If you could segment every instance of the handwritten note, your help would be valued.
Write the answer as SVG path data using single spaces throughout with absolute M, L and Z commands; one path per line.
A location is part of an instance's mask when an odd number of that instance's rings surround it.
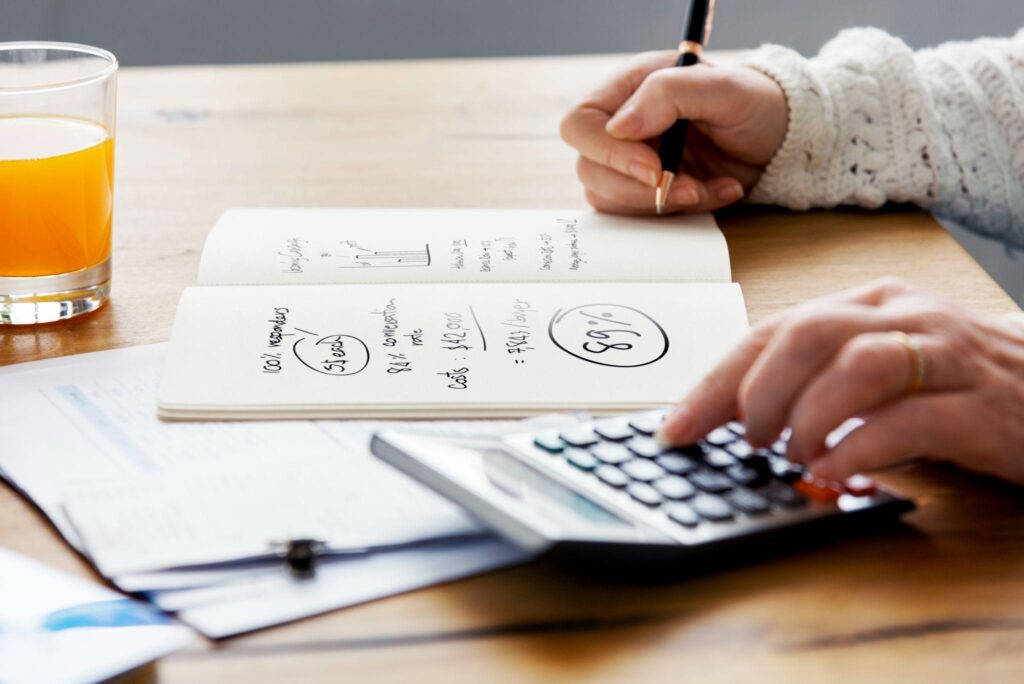
M 619 304 L 598 303 L 574 307 L 565 311 L 556 311 L 549 324 L 549 335 L 554 344 L 567 353 L 579 359 L 600 365 L 627 368 L 649 365 L 664 357 L 669 347 L 669 338 L 664 328 L 653 318 L 639 309 Z
M 710 215 L 660 220 L 615 217 L 580 211 L 393 209 L 237 209 L 226 212 L 208 237 L 200 267 L 199 283 L 224 285 L 411 282 L 580 281 L 730 281 L 726 244 Z
M 347 288 L 328 286 L 187 289 L 180 304 L 160 393 L 160 409 L 166 417 L 296 415 L 376 416 L 499 415 L 514 416 L 561 408 L 624 410 L 669 404 L 745 331 L 746 321 L 739 287 L 732 284 L 523 284 L 383 284 Z

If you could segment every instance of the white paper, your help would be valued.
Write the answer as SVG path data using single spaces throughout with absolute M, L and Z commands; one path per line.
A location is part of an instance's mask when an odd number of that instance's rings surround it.
M 58 572 L 43 565 L 0 549 L 0 683 L 13 684 L 45 682 L 51 684 L 101 681 L 135 668 L 185 646 L 193 640 L 192 632 L 164 617 L 158 611 L 98 586 Z
M 187 289 L 180 302 L 160 391 L 160 415 L 177 418 L 254 417 L 362 417 L 517 416 L 575 408 L 615 413 L 670 405 L 745 333 L 747 325 L 740 286 L 730 283 L 570 283 L 493 283 L 448 285 L 427 284 L 283 287 L 213 287 Z
M 576 210 L 417 209 L 232 209 L 224 213 L 212 230 L 204 247 L 198 279 L 200 285 L 395 283 L 403 282 L 706 281 L 731 281 L 727 244 L 710 214 L 658 218 L 623 217 Z
M 376 465 L 361 469 L 359 461 L 346 467 L 343 461 L 351 455 L 340 453 L 331 458 L 275 464 L 264 464 L 257 468 L 212 467 L 191 473 L 127 479 L 69 494 L 65 506 L 98 568 L 106 576 L 164 568 L 223 562 L 280 553 L 288 539 L 323 539 L 332 550 L 361 550 L 412 543 L 423 539 L 483 533 L 477 524 L 454 508 L 413 493 L 406 487 L 390 487 L 389 479 L 375 476 Z
M 359 431 L 342 422 L 206 423 L 198 425 L 160 423 L 154 416 L 154 395 L 166 345 L 152 345 L 59 358 L 0 368 L 0 468 L 9 479 L 32 498 L 77 549 L 89 553 L 63 509 L 65 494 L 162 474 L 172 478 L 232 464 L 250 470 L 270 469 L 319 454 L 334 458 L 340 467 L 363 458 L 382 481 L 409 484 L 408 495 L 425 502 L 427 512 L 450 504 L 367 455 Z M 210 637 L 221 638 L 523 561 L 523 553 L 492 537 L 476 537 L 456 542 L 375 553 L 361 557 L 324 559 L 315 579 L 299 581 L 289 575 L 280 560 L 232 564 L 194 569 L 125 574 L 111 579 L 126 590 L 146 593 L 155 603 L 182 606 L 181 617 Z M 419 423 L 402 429 L 459 436 L 502 435 L 513 431 L 563 425 L 579 420 L 575 415 L 543 417 L 527 424 L 504 422 Z M 106 663 L 128 666 L 135 650 L 121 652 L 100 644 Z M 109 671 L 79 667 L 86 660 L 75 658 L 72 671 L 86 680 L 98 680 Z M 4 598 L 3 589 L 19 592 L 21 587 L 0 571 L 0 611 L 15 604 Z M 22 681 L 5 675 L 27 661 L 0 657 L 0 681 Z M 15 652 L 36 657 L 20 640 Z
M 81 542 L 62 509 L 64 492 L 83 483 L 108 481 L 118 475 L 145 472 L 148 460 L 135 457 L 142 445 L 159 450 L 163 443 L 149 439 L 145 429 L 159 429 L 164 425 L 155 419 L 155 394 L 166 347 L 165 343 L 71 356 L 0 367 L 0 467 L 8 479 L 34 501 L 75 549 L 84 550 Z M 79 394 L 87 387 L 106 408 L 93 412 L 94 403 L 66 400 Z M 183 460 L 192 456 L 191 443 L 181 450 Z M 239 432 L 234 424 L 224 424 L 228 431 Z M 196 439 L 195 446 L 203 450 L 205 442 Z M 116 403 L 105 398 L 128 397 Z
M 425 537 L 461 534 L 475 527 L 458 507 L 374 458 L 367 449 L 369 436 L 380 425 L 348 422 L 304 422 L 169 424 L 156 420 L 153 402 L 165 345 L 152 345 L 0 368 L 0 469 L 41 507 L 74 546 L 92 555 L 101 568 L 107 551 L 159 547 L 173 511 L 188 502 L 178 495 L 182 484 L 208 477 L 219 482 L 235 473 L 263 497 L 267 506 L 302 495 L 300 491 L 280 487 L 290 467 L 315 470 L 322 486 L 308 494 L 303 507 L 313 525 L 316 513 L 329 510 L 338 515 L 347 511 L 355 529 L 377 533 L 373 545 L 413 541 L 413 536 L 396 521 L 395 510 L 416 511 L 407 527 Z M 141 570 L 196 561 L 200 558 L 223 559 L 219 538 L 204 536 L 203 526 L 223 532 L 228 517 L 255 535 L 263 536 L 262 528 L 218 513 L 238 499 L 194 499 L 178 520 L 183 539 L 191 535 L 195 541 L 184 558 L 132 563 Z M 69 495 L 95 502 L 94 492 L 106 495 L 111 509 L 107 518 L 98 507 L 92 510 L 105 526 L 88 549 L 64 512 Z M 406 426 L 442 434 L 503 434 L 528 427 L 507 423 L 450 423 Z M 374 496 L 344 501 L 332 495 L 332 482 L 340 489 L 355 483 Z M 281 531 L 268 529 L 266 543 Z M 169 484 L 167 493 L 160 492 L 161 480 Z M 569 416 L 550 420 L 570 422 L 576 418 Z M 132 590 L 146 589 L 135 583 Z
M 212 590 L 206 595 L 178 596 L 176 602 L 194 604 L 178 612 L 178 618 L 211 638 L 220 638 L 392 595 L 497 569 L 530 560 L 524 552 L 501 540 L 488 538 L 441 544 L 427 548 L 413 548 L 325 562 L 312 580 L 293 579 L 282 570 L 247 581 L 241 586 L 225 586 L 224 591 Z
M 74 366 L 61 365 L 45 372 L 45 376 L 14 374 L 0 384 L 0 466 L 49 513 L 62 505 L 68 493 L 131 487 L 133 482 L 151 477 L 178 479 L 243 470 L 255 476 L 290 463 L 317 464 L 337 480 L 357 480 L 376 490 L 379 498 L 351 511 L 372 528 L 378 516 L 391 516 L 389 503 L 397 500 L 422 509 L 425 515 L 435 514 L 439 532 L 445 529 L 444 518 L 459 532 L 465 528 L 466 515 L 450 503 L 373 458 L 367 449 L 371 425 L 288 422 L 243 425 L 234 423 L 168 424 L 156 420 L 154 405 L 162 349 L 145 348 L 89 355 Z

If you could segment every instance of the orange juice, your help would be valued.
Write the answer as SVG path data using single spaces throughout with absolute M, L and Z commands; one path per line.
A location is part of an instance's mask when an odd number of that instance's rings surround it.
M 73 118 L 34 116 L 0 117 L 0 276 L 24 277 L 67 273 L 98 265 L 110 257 L 113 196 L 113 171 L 114 141 L 106 129 L 96 124 Z

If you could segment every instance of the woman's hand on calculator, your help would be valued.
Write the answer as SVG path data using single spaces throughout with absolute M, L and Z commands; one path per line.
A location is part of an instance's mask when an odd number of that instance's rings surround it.
M 665 421 L 660 438 L 675 445 L 693 442 L 715 427 L 738 416 L 746 425 L 748 442 L 756 446 L 770 445 L 788 425 L 791 429 L 787 458 L 810 466 L 814 476 L 837 481 L 854 473 L 894 464 L 922 454 L 952 461 L 969 468 L 1024 484 L 1024 326 L 967 312 L 898 280 L 888 279 L 802 304 L 762 322 L 686 396 Z M 853 416 L 866 422 L 829 449 L 827 435 Z

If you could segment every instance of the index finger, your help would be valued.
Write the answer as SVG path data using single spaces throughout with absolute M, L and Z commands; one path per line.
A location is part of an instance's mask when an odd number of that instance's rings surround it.
M 667 417 L 660 430 L 658 439 L 669 444 L 690 444 L 736 416 L 738 389 L 748 371 L 771 339 L 775 330 L 783 319 L 779 317 L 765 322 L 754 328 L 750 334 L 692 389 Z
M 646 53 L 633 61 L 631 65 L 593 93 L 580 104 L 568 112 L 562 121 L 560 130 L 562 138 L 585 158 L 634 178 L 652 187 L 657 184 L 660 161 L 653 149 L 643 142 L 623 141 L 617 140 L 607 133 L 606 126 L 611 117 L 652 71 L 671 64 L 672 53 Z
M 673 51 L 653 51 L 642 53 L 631 59 L 627 66 L 619 71 L 609 80 L 584 99 L 578 108 L 592 108 L 602 112 L 610 117 L 630 98 L 651 72 L 673 65 L 678 54 Z

